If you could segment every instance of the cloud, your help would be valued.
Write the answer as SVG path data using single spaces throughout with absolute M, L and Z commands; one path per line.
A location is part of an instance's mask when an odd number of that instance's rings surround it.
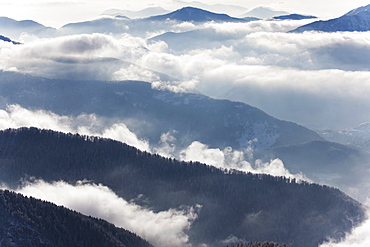
M 149 151 L 150 149 L 148 141 L 139 139 L 137 137 L 134 133 L 130 131 L 124 123 L 120 122 L 113 122 L 107 119 L 91 114 L 82 114 L 76 117 L 58 115 L 51 112 L 40 110 L 31 111 L 18 105 L 9 105 L 4 109 L 0 109 L 0 129 L 27 127 L 35 127 L 54 130 L 64 132 L 78 133 L 84 135 L 88 135 L 99 136 L 109 138 L 123 142 L 142 150 Z
M 181 88 L 186 87 L 186 82 L 191 82 L 194 77 L 199 81 L 196 85 L 187 85 L 211 97 L 227 98 L 231 100 L 242 101 L 257 107 L 276 117 L 312 126 L 319 126 L 323 128 L 342 128 L 351 127 L 369 120 L 367 111 L 370 101 L 367 96 L 370 90 L 368 60 L 370 56 L 370 32 L 354 33 L 343 32 L 329 33 L 310 32 L 299 34 L 276 32 L 256 32 L 245 35 L 218 47 L 190 50 L 158 52 L 149 52 L 144 54 L 137 63 L 143 66 L 169 74 L 183 81 Z M 235 31 L 226 29 L 228 24 L 214 24 L 225 29 L 219 31 L 232 37 Z M 166 87 L 176 92 L 177 83 L 169 83 Z
M 131 64 L 126 68 L 122 68 L 114 72 L 111 79 L 116 81 L 133 80 L 150 82 L 155 81 L 160 81 L 160 76 L 152 71 L 141 68 L 137 66 Z
M 173 136 L 178 132 L 174 130 L 173 130 L 166 133 L 162 133 L 160 137 L 160 140 L 157 146 L 152 148 L 153 152 L 160 155 L 164 157 L 172 158 L 175 157 L 176 149 L 176 143 L 177 139 Z
M 110 35 L 100 34 L 94 34 L 85 34 L 43 39 L 39 39 L 33 36 L 27 35 L 22 35 L 27 43 L 16 46 L 10 46 L 4 42 L 0 42 L 0 54 L 3 58 L 0 62 L 0 69 L 16 71 L 44 77 L 60 79 L 101 80 L 119 80 L 123 79 L 158 80 L 158 76 L 152 71 L 134 65 L 129 61 L 134 61 L 147 51 L 145 40 L 125 34 L 114 37 Z M 152 45 L 153 48 L 157 47 Z
M 343 247 L 364 246 L 369 246 L 370 244 L 370 220 L 369 215 L 370 211 L 368 208 L 367 210 L 367 219 L 357 227 L 353 228 L 351 232 L 347 234 L 343 240 L 338 242 L 339 241 L 328 240 L 330 241 L 325 242 L 318 247 Z M 369 205 L 369 198 L 366 204 Z
M 176 93 L 180 93 L 193 92 L 196 87 L 196 86 L 199 82 L 200 81 L 195 78 L 192 79 L 188 81 L 162 81 L 158 80 L 151 83 L 153 89 L 161 90 L 165 90 L 170 91 Z
M 170 247 L 175 246 L 187 246 L 188 237 L 184 231 L 191 227 L 192 222 L 197 218 L 197 212 L 200 206 L 188 207 L 188 206 L 183 209 L 170 209 L 166 211 L 154 212 L 151 210 L 120 198 L 110 189 L 103 185 L 90 183 L 79 181 L 75 186 L 62 181 L 50 183 L 39 180 L 35 181 L 26 183 L 16 192 L 29 196 L 52 202 L 91 216 L 104 219 L 114 224 L 119 227 L 122 227 L 137 234 L 156 246 Z
M 214 29 L 217 33 L 221 33 L 229 35 L 236 35 L 233 37 L 242 37 L 246 35 L 251 33 L 266 32 L 287 32 L 292 30 L 298 27 L 312 22 L 312 20 L 268 20 L 270 21 L 262 20 L 254 21 L 244 23 L 221 23 L 209 22 L 202 25 L 202 28 L 209 28 Z

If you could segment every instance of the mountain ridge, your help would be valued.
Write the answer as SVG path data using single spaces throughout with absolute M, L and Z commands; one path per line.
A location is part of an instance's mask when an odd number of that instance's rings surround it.
M 129 201 L 140 195 L 147 199 L 142 202 L 156 211 L 195 205 L 202 205 L 198 216 L 188 231 L 189 243 L 196 244 L 205 243 L 212 246 L 223 246 L 222 241 L 232 235 L 240 239 L 247 239 L 251 241 L 274 241 L 300 247 L 314 247 L 328 238 L 341 239 L 352 227 L 364 220 L 364 210 L 360 204 L 337 189 L 287 178 L 248 173 L 232 170 L 222 170 L 196 162 L 181 162 L 140 151 L 123 143 L 102 138 L 83 136 L 33 128 L 22 128 L 0 131 L 0 149 L 3 153 L 0 157 L 0 180 L 12 186 L 17 186 L 21 178 L 31 177 L 40 178 L 49 182 L 62 180 L 71 183 L 85 179 L 108 186 L 118 195 Z
M 297 28 L 291 31 L 292 32 L 318 31 L 327 32 L 347 31 L 350 32 L 358 31 L 361 32 L 370 31 L 370 11 L 366 11 L 370 8 L 370 4 L 350 11 L 346 14 L 342 16 L 337 18 L 324 21 L 317 21 Z
M 164 21 L 168 19 L 186 22 L 207 22 L 211 21 L 220 22 L 246 22 L 246 20 L 238 18 L 232 17 L 226 14 L 221 14 L 215 13 L 205 10 L 199 8 L 191 7 L 186 7 L 182 8 L 167 14 L 157 16 L 153 16 L 145 19 L 145 20 L 154 21 Z
M 159 141 L 161 134 L 176 130 L 179 141 L 178 146 L 184 148 L 189 146 L 195 139 L 212 147 L 224 148 L 230 146 L 234 148 L 247 147 L 250 140 L 259 139 L 254 144 L 256 149 L 267 149 L 273 146 L 292 144 L 314 140 L 324 140 L 318 134 L 294 123 L 273 118 L 262 111 L 244 103 L 213 99 L 200 94 L 188 93 L 175 93 L 168 91 L 153 89 L 150 83 L 135 81 L 107 82 L 101 81 L 89 81 L 57 80 L 35 77 L 9 72 L 0 72 L 0 85 L 1 95 L 6 104 L 13 104 L 46 110 L 63 115 L 78 115 L 82 112 L 108 117 L 118 117 L 122 119 L 134 119 L 142 123 L 151 123 L 147 128 L 140 128 L 131 121 L 124 121 L 128 128 L 140 138 L 149 140 L 153 144 Z M 37 93 L 40 97 L 35 98 L 31 92 Z M 69 101 L 65 102 L 66 95 L 68 95 Z M 64 103 L 55 105 L 55 101 Z M 64 88 L 61 94 L 60 87 Z M 110 109 L 109 113 L 105 109 Z
M 274 16 L 286 15 L 290 14 L 288 12 L 284 11 L 273 10 L 273 9 L 267 7 L 259 6 L 251 9 L 247 12 L 240 16 L 243 17 L 254 17 L 263 19 L 275 17 Z

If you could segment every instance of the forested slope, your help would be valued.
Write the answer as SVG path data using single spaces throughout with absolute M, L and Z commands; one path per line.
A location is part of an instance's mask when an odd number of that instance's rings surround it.
M 121 228 L 117 228 L 113 225 L 103 220 L 85 216 L 81 214 L 53 204 L 32 198 L 29 198 L 19 194 L 5 190 L 0 190 L 0 246 L 31 247 L 111 247 L 152 247 L 149 243 L 132 233 Z
M 190 243 L 197 244 L 205 243 L 214 246 L 222 246 L 222 241 L 232 236 L 249 241 L 271 241 L 296 246 L 316 246 L 328 238 L 339 239 L 355 225 L 364 219 L 364 210 L 360 204 L 338 190 L 325 186 L 265 175 L 248 174 L 236 171 L 225 171 L 194 162 L 181 162 L 140 151 L 125 144 L 107 139 L 68 134 L 33 128 L 22 128 L 17 130 L 11 129 L 0 132 L 0 180 L 16 187 L 21 178 L 30 176 L 48 181 L 63 180 L 73 183 L 79 180 L 86 179 L 109 186 L 113 191 L 127 200 L 133 199 L 142 194 L 148 206 L 155 210 L 164 210 L 185 206 L 202 206 L 198 216 L 189 230 Z

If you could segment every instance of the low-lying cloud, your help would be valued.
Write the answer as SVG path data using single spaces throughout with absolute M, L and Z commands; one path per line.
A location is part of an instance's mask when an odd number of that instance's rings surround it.
M 0 129 L 27 127 L 35 127 L 70 133 L 78 133 L 83 135 L 98 136 L 120 141 L 133 146 L 141 150 L 160 154 L 160 155 L 186 161 L 197 161 L 220 168 L 229 169 L 235 169 L 247 172 L 258 173 L 264 173 L 276 176 L 285 176 L 305 180 L 309 180 L 301 174 L 291 174 L 284 166 L 283 162 L 279 159 L 273 160 L 269 163 L 264 163 L 258 160 L 252 165 L 246 160 L 252 160 L 253 156 L 253 149 L 249 147 L 243 150 L 233 150 L 230 146 L 222 150 L 218 148 L 209 148 L 207 145 L 195 140 L 186 149 L 180 149 L 176 146 L 177 142 L 175 130 L 165 133 L 161 135 L 158 145 L 151 144 L 146 140 L 140 139 L 128 128 L 124 122 L 116 121 L 97 116 L 93 114 L 82 114 L 76 117 L 68 116 L 62 116 L 51 112 L 40 110 L 30 110 L 17 105 L 10 105 L 4 109 L 0 109 Z
M 63 181 L 48 183 L 41 180 L 37 180 L 25 184 L 15 192 L 52 202 L 58 205 L 61 205 L 86 215 L 104 219 L 114 224 L 119 227 L 122 227 L 137 234 L 151 243 L 156 246 L 170 247 L 175 246 L 187 246 L 188 236 L 184 231 L 190 227 L 193 221 L 197 218 L 197 214 L 200 207 L 196 205 L 192 207 L 184 205 L 184 209 L 170 209 L 166 211 L 154 212 L 151 210 L 120 198 L 110 189 L 106 186 L 99 184 L 95 184 L 81 181 L 74 185 L 69 184 Z
M 319 247 L 343 247 L 364 246 L 370 246 L 370 220 L 369 215 L 370 211 L 368 208 L 367 210 L 367 219 L 362 223 L 358 226 L 352 229 L 352 231 L 346 235 L 344 239 L 341 241 L 336 241 L 330 240 L 320 245 Z M 365 204 L 369 207 L 369 198 Z
M 82 114 L 76 117 L 66 116 L 61 116 L 51 112 L 40 110 L 32 111 L 17 105 L 10 105 L 5 109 L 0 109 L 0 129 L 27 127 L 36 127 L 44 129 L 50 129 L 63 132 L 78 133 L 84 135 L 88 135 L 99 136 L 109 138 L 123 142 L 145 151 L 149 151 L 150 149 L 148 141 L 139 139 L 134 133 L 130 131 L 124 123 L 120 122 L 113 122 L 107 119 L 91 114 Z
M 18 46 L 13 45 L 8 42 L 0 42 L 0 69 L 16 71 L 54 78 L 94 79 L 107 80 L 142 80 L 152 82 L 155 88 L 177 92 L 199 91 L 209 96 L 240 101 L 253 105 L 278 118 L 295 122 L 314 128 L 341 129 L 356 126 L 363 122 L 369 121 L 368 113 L 370 85 L 370 73 L 368 65 L 370 54 L 370 32 L 348 32 L 326 33 L 315 32 L 295 33 L 286 33 L 288 26 L 299 25 L 296 21 L 259 21 L 247 23 L 207 23 L 199 25 L 188 23 L 167 22 L 162 31 L 181 31 L 180 27 L 191 31 L 180 35 L 182 39 L 149 41 L 142 37 L 136 37 L 127 33 L 114 35 L 106 34 L 81 34 L 48 39 L 28 38 L 29 42 Z M 189 49 L 176 50 L 172 44 L 188 45 Z M 169 75 L 165 79 L 162 74 Z
M 246 157 L 253 155 L 253 151 L 250 147 L 244 150 L 233 150 L 230 146 L 222 150 L 217 148 L 210 148 L 206 145 L 195 140 L 190 146 L 185 149 L 181 151 L 179 156 L 181 160 L 188 161 L 196 161 L 224 169 L 232 169 L 259 174 L 269 174 L 275 176 L 283 176 L 289 178 L 295 178 L 299 180 L 311 181 L 302 174 L 293 174 L 285 167 L 283 162 L 279 159 L 275 159 L 268 162 L 262 162 L 261 160 L 257 160 L 252 163 L 246 160 Z

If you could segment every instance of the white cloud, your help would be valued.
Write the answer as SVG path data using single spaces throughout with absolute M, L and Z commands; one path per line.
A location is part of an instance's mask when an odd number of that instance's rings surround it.
M 173 130 L 166 133 L 162 133 L 160 137 L 159 145 L 156 147 L 152 148 L 153 152 L 162 156 L 171 158 L 175 157 L 176 149 L 176 143 L 177 139 L 174 136 L 175 133 L 177 133 L 177 131 Z
M 255 161 L 254 165 L 249 162 L 245 160 L 245 157 L 251 157 L 251 150 L 247 149 L 243 151 L 237 150 L 233 150 L 230 146 L 222 150 L 215 148 L 210 148 L 206 145 L 195 140 L 190 146 L 180 152 L 179 156 L 181 160 L 188 161 L 197 161 L 220 168 L 227 169 L 234 169 L 243 171 L 248 172 L 262 174 L 269 174 L 275 176 L 284 176 L 290 178 L 295 178 L 299 180 L 311 181 L 302 174 L 291 174 L 288 169 L 286 169 L 283 163 L 280 159 L 274 159 L 267 163 L 260 160 Z
M 135 61 L 147 51 L 145 40 L 125 34 L 115 37 L 108 35 L 94 33 L 96 34 L 85 34 L 46 39 L 39 39 L 27 35 L 23 35 L 24 39 L 30 42 L 20 45 L 10 47 L 9 42 L 0 42 L 0 54 L 3 58 L 0 62 L 0 69 L 16 71 L 44 77 L 54 78 L 92 80 L 135 79 L 156 80 L 157 78 L 151 71 L 135 66 L 126 62 Z
M 147 70 L 131 64 L 126 68 L 122 68 L 116 71 L 112 74 L 112 80 L 120 81 L 129 80 L 133 80 L 151 82 L 160 80 L 160 77 L 155 73 L 149 70 Z
M 153 89 L 171 91 L 175 93 L 180 93 L 193 92 L 196 87 L 196 85 L 200 82 L 195 78 L 192 79 L 188 81 L 162 81 L 158 80 L 151 83 Z
M 119 227 L 122 227 L 137 234 L 156 246 L 170 247 L 175 246 L 187 246 L 188 237 L 184 231 L 190 227 L 192 223 L 197 217 L 197 212 L 200 206 L 190 207 L 183 207 L 186 209 L 170 209 L 166 211 L 154 212 L 151 210 L 127 201 L 119 197 L 111 190 L 107 186 L 83 182 L 78 182 L 75 186 L 62 181 L 50 183 L 45 182 L 41 180 L 27 183 L 17 190 L 16 192 L 29 196 L 52 202 L 91 216 L 104 219 L 114 224 Z

